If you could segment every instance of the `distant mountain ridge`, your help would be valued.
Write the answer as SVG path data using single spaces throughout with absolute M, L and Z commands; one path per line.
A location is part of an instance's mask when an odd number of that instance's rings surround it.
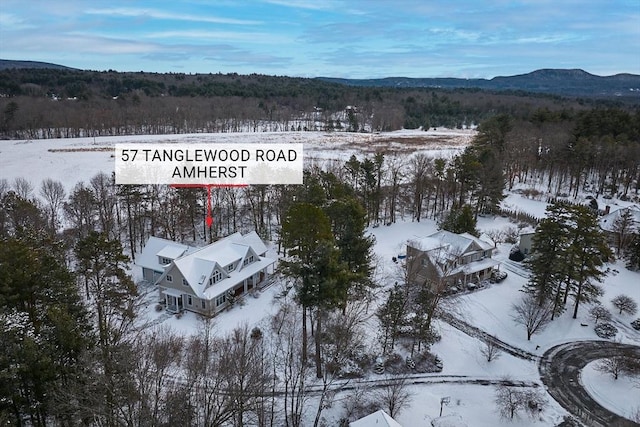
M 529 73 L 510 76 L 497 76 L 491 79 L 480 78 L 476 79 L 450 78 L 424 78 L 392 77 L 373 79 L 352 79 L 328 77 L 317 77 L 316 80 L 352 86 L 369 87 L 423 88 L 428 87 L 444 89 L 472 88 L 500 91 L 519 91 L 569 96 L 603 98 L 620 97 L 640 99 L 640 75 L 625 73 L 608 76 L 600 76 L 589 73 L 581 69 L 541 69 Z M 11 69 L 48 69 L 81 70 L 56 64 L 34 61 L 8 60 L 0 59 L 0 70 Z
M 541 69 L 525 74 L 510 76 L 498 76 L 491 79 L 432 78 L 420 78 L 392 77 L 377 79 L 348 79 L 325 77 L 319 77 L 321 80 L 353 86 L 401 87 L 406 88 L 428 87 L 448 89 L 465 88 L 475 88 L 489 90 L 499 90 L 522 91 L 543 93 L 572 96 L 609 97 L 619 96 L 640 98 L 640 75 L 630 74 L 618 74 L 611 76 L 598 76 L 579 69 Z
M 27 69 L 31 68 L 40 69 L 63 69 L 74 70 L 74 68 L 56 64 L 44 62 L 35 61 L 19 60 L 10 60 L 0 59 L 0 70 L 9 69 Z

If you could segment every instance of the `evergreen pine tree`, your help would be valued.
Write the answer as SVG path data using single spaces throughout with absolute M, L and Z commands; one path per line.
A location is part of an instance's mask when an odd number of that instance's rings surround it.
M 460 208 L 454 205 L 454 206 L 441 223 L 439 224 L 440 228 L 457 234 L 468 233 L 474 235 L 478 235 L 478 231 L 476 230 L 477 221 L 470 205 L 465 205 Z
M 377 310 L 376 314 L 380 322 L 382 335 L 381 339 L 383 348 L 383 354 L 389 351 L 393 351 L 395 345 L 395 341 L 399 334 L 401 328 L 405 322 L 406 308 L 408 302 L 405 292 L 400 285 L 396 283 L 394 287 L 390 290 L 388 300 Z
M 602 295 L 602 289 L 595 282 L 601 282 L 608 270 L 603 268 L 604 263 L 610 260 L 613 255 L 607 243 L 606 238 L 599 227 L 596 214 L 586 206 L 577 205 L 571 207 L 576 229 L 575 237 L 569 247 L 569 252 L 566 260 L 568 264 L 573 266 L 575 274 L 573 278 L 572 295 L 574 299 L 573 319 L 577 317 L 578 310 L 580 303 L 596 302 L 598 297 Z
M 568 213 L 564 204 L 552 204 L 547 208 L 546 217 L 540 221 L 533 238 L 532 253 L 527 262 L 532 272 L 530 281 L 525 286 L 525 291 L 535 296 L 537 303 L 541 305 L 549 300 L 554 299 L 554 316 L 564 310 L 561 304 L 562 292 L 562 287 L 565 277 L 562 273 L 566 270 L 563 265 L 563 260 L 560 255 L 565 252 L 568 245 L 568 239 L 565 219 Z

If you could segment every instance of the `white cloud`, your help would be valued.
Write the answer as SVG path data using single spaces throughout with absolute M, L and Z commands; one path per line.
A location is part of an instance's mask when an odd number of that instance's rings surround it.
M 143 37 L 149 39 L 188 39 L 207 40 L 230 41 L 237 41 L 250 42 L 258 44 L 264 44 L 292 42 L 291 39 L 281 36 L 277 36 L 270 33 L 246 32 L 222 31 L 190 30 L 182 31 L 167 31 L 146 33 Z
M 231 18 L 225 18 L 208 15 L 204 15 L 182 14 L 163 11 L 154 9 L 132 8 L 121 7 L 121 8 L 88 9 L 83 13 L 91 15 L 116 16 L 133 17 L 146 17 L 155 19 L 185 21 L 222 24 L 245 25 L 258 25 L 263 23 L 260 21 L 235 19 Z
M 16 30 L 20 30 L 34 27 L 33 25 L 28 23 L 20 17 L 13 14 L 0 12 L 0 27 L 5 31 Z

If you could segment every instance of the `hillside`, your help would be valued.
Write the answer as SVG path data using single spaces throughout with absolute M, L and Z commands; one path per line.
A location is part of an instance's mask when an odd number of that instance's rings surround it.
M 507 90 L 554 94 L 568 96 L 597 97 L 627 97 L 640 99 L 640 75 L 628 74 L 619 74 L 611 76 L 598 76 L 579 69 L 541 69 L 526 74 L 510 76 L 498 76 L 491 79 L 430 78 L 418 78 L 392 77 L 381 79 L 342 79 L 326 77 L 319 77 L 323 80 L 353 86 L 365 86 L 409 88 L 426 87 L 451 89 L 462 88 L 474 88 L 503 91 Z
M 248 78 L 252 85 L 259 86 L 274 79 L 284 79 L 296 85 L 309 86 L 319 85 L 319 81 L 359 87 L 402 88 L 467 89 L 479 89 L 493 91 L 503 91 L 539 93 L 575 97 L 598 98 L 623 98 L 640 99 L 640 75 L 626 73 L 609 76 L 598 76 L 579 69 L 541 69 L 526 74 L 507 76 L 497 76 L 491 79 L 467 79 L 447 77 L 433 78 L 390 77 L 377 79 L 349 79 L 329 77 L 319 77 L 311 79 L 253 75 L 247 76 L 231 74 L 233 80 Z M 93 71 L 75 69 L 63 65 L 34 61 L 8 60 L 0 59 L 0 71 L 13 69 L 26 71 L 33 70 L 70 70 L 77 71 L 84 75 Z M 201 94 L 210 95 L 208 91 L 202 92 L 189 86 L 187 95 Z M 195 78 L 199 83 L 206 74 L 194 74 Z M 142 73 L 144 75 L 166 76 L 168 74 Z M 141 73 L 115 73 L 122 75 L 137 74 Z M 78 79 L 86 81 L 86 76 Z
M 57 64 L 36 61 L 8 60 L 0 59 L 0 70 L 11 69 L 62 69 L 73 70 L 74 68 L 69 67 Z
M 59 137 L 80 137 L 90 135 L 161 134 L 170 133 L 308 130 L 367 132 L 440 127 L 459 128 L 472 127 L 497 114 L 507 114 L 515 118 L 525 119 L 540 111 L 543 116 L 558 115 L 567 118 L 591 108 L 622 108 L 633 112 L 640 103 L 640 91 L 627 91 L 634 96 L 563 96 L 541 92 L 563 87 L 566 92 L 614 93 L 600 90 L 602 78 L 579 71 L 545 70 L 521 76 L 499 77 L 483 83 L 486 87 L 490 82 L 504 89 L 476 88 L 471 81 L 465 83 L 468 87 L 453 88 L 460 79 L 443 79 L 439 87 L 415 87 L 415 79 L 403 79 L 392 86 L 393 78 L 387 79 L 387 86 L 355 85 L 321 79 L 266 75 L 157 73 L 76 70 L 68 68 L 6 68 L 0 70 L 0 137 L 4 139 L 33 139 Z M 614 78 L 618 87 L 636 85 L 637 76 L 623 75 Z

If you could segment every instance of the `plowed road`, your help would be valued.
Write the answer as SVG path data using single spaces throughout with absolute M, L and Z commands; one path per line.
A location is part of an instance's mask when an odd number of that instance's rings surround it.
M 555 346 L 545 352 L 540 361 L 539 368 L 541 378 L 551 396 L 568 411 L 576 416 L 588 426 L 601 427 L 616 427 L 639 426 L 639 425 L 608 410 L 595 401 L 586 391 L 580 382 L 580 372 L 590 362 L 614 355 L 619 350 L 629 351 L 633 356 L 640 358 L 640 347 L 604 341 L 578 341 Z

